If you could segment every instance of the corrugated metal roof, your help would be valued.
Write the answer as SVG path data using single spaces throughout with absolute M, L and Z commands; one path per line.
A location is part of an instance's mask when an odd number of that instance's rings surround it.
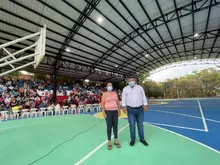
M 87 78 L 97 80 L 108 80 L 112 77 L 112 80 L 121 80 L 124 76 L 134 75 L 138 72 L 143 73 L 172 62 L 194 59 L 194 57 L 201 58 L 219 58 L 220 46 L 219 32 L 220 24 L 220 0 L 173 0 L 169 1 L 165 0 L 97 0 L 93 1 L 87 0 L 36 0 L 25 0 L 11 1 L 4 0 L 0 2 L 0 44 L 37 32 L 45 23 L 47 26 L 47 31 L 46 54 L 44 62 L 48 62 L 47 58 L 55 58 L 60 61 L 66 61 L 75 65 L 91 67 L 90 71 L 84 71 L 80 74 L 73 69 L 68 71 L 62 68 L 59 74 L 66 74 L 74 76 L 78 78 Z M 110 76 L 107 74 L 99 74 L 94 70 L 95 68 L 114 73 L 119 73 L 120 76 Z M 33 43 L 34 40 L 17 44 L 11 50 L 22 48 Z M 46 64 L 39 65 L 37 71 L 41 71 Z M 70 52 L 65 52 L 66 47 L 70 48 Z M 52 69 L 48 72 L 53 73 L 53 67 L 49 67 Z M 197 37 L 194 37 L 195 33 L 199 33 Z

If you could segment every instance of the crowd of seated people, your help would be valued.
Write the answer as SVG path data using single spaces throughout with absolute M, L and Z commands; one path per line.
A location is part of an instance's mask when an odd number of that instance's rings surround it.
M 62 106 L 69 106 L 75 104 L 76 106 L 90 104 L 99 104 L 101 101 L 101 97 L 102 93 L 106 90 L 105 88 L 97 87 L 81 86 L 73 84 L 68 84 L 64 83 L 59 85 L 58 83 L 57 92 L 62 93 L 66 97 L 62 100 L 57 99 L 55 103 L 52 102 L 52 95 L 50 92 L 44 95 L 45 96 L 40 96 L 37 91 L 41 90 L 42 91 L 48 90 L 52 90 L 52 85 L 50 81 L 38 80 L 26 80 L 24 81 L 9 77 L 0 77 L 0 111 L 8 111 L 10 112 L 13 108 L 17 107 L 19 110 L 24 109 L 30 109 L 35 108 L 39 109 L 42 108 L 46 108 L 50 106 L 60 106 L 62 109 Z M 67 97 L 67 90 L 71 92 Z
M 0 80 L 0 110 L 2 111 L 6 110 L 10 110 L 14 107 L 18 106 L 22 108 L 26 108 L 28 109 L 41 106 L 39 105 L 43 103 L 45 107 L 49 103 L 50 97 L 46 98 L 46 97 L 42 99 L 37 93 L 37 90 L 43 90 L 46 88 L 51 88 L 51 84 L 48 82 L 36 80 L 35 81 L 27 80 L 29 81 L 24 81 L 18 80 L 14 78 L 8 77 L 1 77 Z

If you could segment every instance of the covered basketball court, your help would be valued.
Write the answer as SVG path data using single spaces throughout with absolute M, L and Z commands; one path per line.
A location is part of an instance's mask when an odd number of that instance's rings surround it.
M 47 74 L 53 76 L 53 84 L 56 88 L 57 76 L 68 76 L 83 81 L 87 79 L 94 81 L 106 81 L 117 82 L 125 80 L 129 76 L 138 76 L 146 73 L 153 72 L 160 68 L 173 63 L 177 65 L 182 61 L 187 65 L 196 64 L 195 60 L 199 60 L 205 63 L 219 63 L 220 45 L 220 0 L 214 0 L 35 0 L 1 0 L 0 5 L 0 69 L 1 75 L 21 69 L 35 73 Z M 126 164 L 131 165 L 136 164 L 167 165 L 184 164 L 193 165 L 197 164 L 204 165 L 209 164 L 218 165 L 220 161 L 219 129 L 220 125 L 220 99 L 195 99 L 191 100 L 158 100 L 158 105 L 149 105 L 149 111 L 145 115 L 145 132 L 149 147 L 145 147 L 138 143 L 133 149 L 129 145 L 129 126 L 124 113 L 119 123 L 119 137 L 122 147 L 119 151 L 116 147 L 111 151 L 107 150 L 106 144 L 105 123 L 100 113 L 93 113 L 40 117 L 27 119 L 7 121 L 0 123 L 0 161 L 2 165 L 45 165 L 50 164 L 77 165 L 82 164 L 95 165 Z M 20 40 L 24 36 L 30 36 L 25 40 Z M 46 38 L 44 47 L 44 36 Z

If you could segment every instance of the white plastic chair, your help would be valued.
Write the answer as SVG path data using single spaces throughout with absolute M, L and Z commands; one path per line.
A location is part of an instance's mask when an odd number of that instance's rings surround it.
M 18 114 L 19 110 L 13 110 L 12 113 L 12 118 L 15 119 L 15 118 L 18 119 L 19 117 L 19 112 Z
M 39 115 L 42 116 L 46 116 L 47 115 L 46 108 L 40 108 Z
M 77 109 L 78 109 L 78 113 L 81 113 L 81 110 L 84 114 L 85 110 L 84 105 L 79 105 Z
M 39 109 L 35 108 L 31 108 L 30 111 L 30 117 L 33 117 L 34 114 L 34 117 L 37 117 L 37 110 Z
M 57 112 L 59 116 L 61 112 L 61 109 L 60 104 L 57 104 L 57 106 L 56 104 L 54 108 L 55 112 L 54 110 L 54 115 L 57 115 Z
M 2 116 L 3 121 L 4 120 L 8 120 L 9 114 L 8 113 L 10 112 L 6 111 L 0 111 L 0 112 Z
M 67 106 L 63 106 L 62 116 L 63 115 L 64 115 L 66 111 L 66 113 L 67 115 L 69 111 L 69 107 Z
M 23 119 L 25 115 L 28 119 L 30 114 L 29 111 L 28 113 L 29 109 L 22 109 L 21 111 L 21 115 L 22 119 Z
M 93 104 L 93 112 L 98 112 L 99 110 L 99 105 L 97 104 Z
M 55 109 L 54 114 L 55 115 L 57 115 L 57 112 L 59 116 L 60 115 L 61 109 L 60 105 L 59 107 L 57 106 L 56 105 L 54 111 Z
M 51 106 L 47 108 L 47 115 L 51 114 L 52 115 L 53 115 L 53 111 L 54 107 L 51 107 Z
M 93 112 L 93 108 L 92 104 L 86 104 L 86 112 L 88 113 L 89 112 Z
M 75 113 L 76 115 L 77 111 L 77 108 L 75 104 L 72 104 L 70 110 L 70 114 L 71 114 Z
M 99 111 L 102 111 L 101 106 L 101 102 L 99 105 Z

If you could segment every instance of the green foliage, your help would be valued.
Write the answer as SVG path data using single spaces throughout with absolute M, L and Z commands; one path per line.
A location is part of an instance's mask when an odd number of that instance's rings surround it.
M 148 77 L 148 73 L 142 74 L 144 73 L 140 73 L 138 77 L 139 79 L 139 84 L 142 85 L 143 85 L 144 81 L 145 81 L 146 77 Z
M 163 89 L 162 85 L 157 83 L 153 81 L 148 81 L 142 84 L 144 89 L 145 89 L 146 94 L 151 97 L 155 97 L 162 96 L 163 94 L 162 89 Z
M 203 97 L 215 97 L 219 95 L 220 93 L 220 72 L 214 69 L 206 69 L 199 72 L 197 71 L 192 72 L 192 74 L 187 75 L 183 77 L 177 78 L 179 79 L 167 80 L 166 82 L 160 83 L 156 83 L 152 81 L 148 81 L 143 84 L 147 94 L 151 97 L 156 97 L 177 98 L 182 98 Z

